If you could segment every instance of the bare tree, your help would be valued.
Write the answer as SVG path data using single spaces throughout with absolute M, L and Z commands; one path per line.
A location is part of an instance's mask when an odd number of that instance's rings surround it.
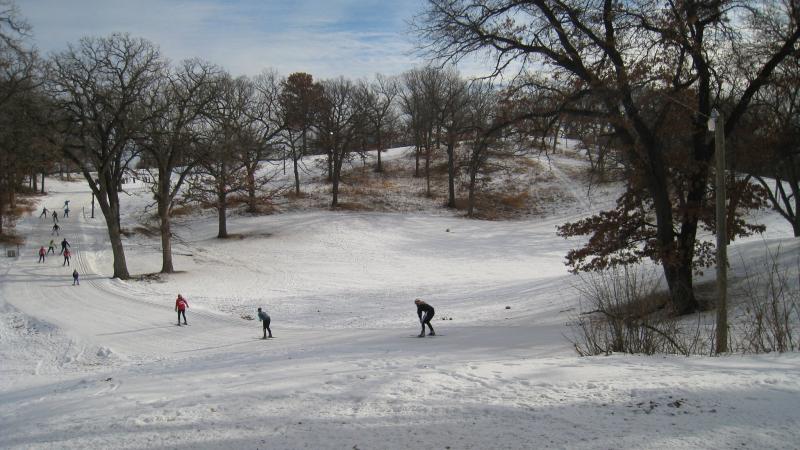
M 8 207 L 14 208 L 16 199 L 16 190 L 21 181 L 20 176 L 23 171 L 28 170 L 30 160 L 34 157 L 30 141 L 33 137 L 31 133 L 36 124 L 30 120 L 36 106 L 28 103 L 36 97 L 33 93 L 37 86 L 36 74 L 38 61 L 35 51 L 27 46 L 29 26 L 19 15 L 18 9 L 12 1 L 0 0 L 0 123 L 2 121 L 0 153 L 0 234 L 4 233 L 3 220 L 9 219 Z
M 343 78 L 331 80 L 325 80 L 322 84 L 323 88 L 319 126 L 321 136 L 331 150 L 332 160 L 332 196 L 331 207 L 338 206 L 339 183 L 340 183 L 342 165 L 349 156 L 363 131 L 364 120 L 361 108 L 358 107 L 356 96 L 356 89 L 352 82 Z
M 791 224 L 795 238 L 800 236 L 800 114 L 800 61 L 796 58 L 792 58 L 778 70 L 775 79 L 757 98 L 757 106 L 750 116 L 751 122 L 746 129 L 753 141 L 741 151 L 742 155 L 736 157 L 744 160 L 745 169 L 763 186 L 773 208 Z M 751 152 L 751 148 L 758 148 L 759 152 Z
M 28 45 L 30 26 L 20 15 L 15 3 L 10 0 L 0 0 L 0 106 L 18 93 L 31 90 L 38 85 L 36 78 L 38 66 L 38 56 L 34 49 Z
M 286 128 L 285 115 L 282 110 L 280 98 L 282 81 L 275 71 L 264 71 L 252 81 L 254 91 L 252 100 L 246 112 L 251 121 L 246 132 L 252 137 L 253 141 L 247 148 L 246 163 L 248 203 L 248 212 L 257 212 L 256 192 L 273 177 L 265 176 L 258 177 L 257 173 L 264 159 L 273 159 L 276 150 L 281 144 L 282 133 Z
M 246 191 L 246 170 L 243 148 L 249 144 L 245 139 L 247 126 L 250 122 L 245 110 L 248 106 L 250 87 L 248 80 L 243 77 L 235 79 L 226 74 L 219 81 L 219 93 L 215 98 L 205 124 L 196 167 L 193 173 L 187 181 L 188 185 L 187 197 L 212 206 L 217 210 L 218 220 L 218 238 L 227 238 L 227 213 L 231 194 Z
M 148 41 L 123 34 L 114 34 L 106 38 L 85 38 L 50 60 L 47 87 L 63 118 L 58 124 L 66 138 L 64 149 L 66 155 L 81 171 L 98 201 L 105 218 L 114 256 L 113 278 L 129 279 L 121 235 L 119 191 L 127 169 L 136 152 L 133 142 L 135 135 L 141 131 L 144 111 L 141 104 L 147 93 L 161 75 L 164 65 L 157 48 Z
M 714 154 L 713 139 L 706 130 L 706 120 L 714 106 L 724 112 L 726 137 L 738 126 L 754 95 L 768 82 L 776 67 L 795 51 L 800 33 L 800 6 L 796 1 L 770 0 L 669 1 L 637 0 L 623 2 L 592 0 L 541 0 L 526 2 L 511 0 L 431 0 L 416 24 L 431 57 L 444 61 L 456 61 L 468 54 L 490 52 L 497 73 L 521 86 L 539 74 L 547 83 L 542 87 L 559 99 L 558 108 L 546 111 L 534 103 L 518 119 L 557 114 L 597 118 L 613 127 L 635 177 L 629 178 L 629 189 L 615 211 L 561 229 L 564 235 L 592 234 L 587 247 L 569 253 L 568 258 L 575 269 L 595 269 L 649 257 L 661 263 L 675 311 L 688 314 L 699 306 L 693 290 L 693 268 L 710 260 L 696 241 L 698 228 L 709 207 L 709 186 Z M 745 77 L 727 77 L 726 63 L 743 56 L 749 63 Z M 671 119 L 675 110 L 683 111 L 679 127 Z
M 34 180 L 37 173 L 43 165 L 43 160 L 50 147 L 39 145 L 39 137 L 45 133 L 43 118 L 46 110 L 46 103 L 40 94 L 32 90 L 27 90 L 19 92 L 4 102 L 0 109 L 0 216 L 6 220 L 13 219 L 17 216 L 14 210 L 17 205 L 17 193 L 24 188 L 24 179 Z M 0 219 L 0 235 L 5 231 Z M 30 187 L 35 190 L 35 186 Z
M 286 142 L 289 147 L 292 160 L 295 183 L 295 192 L 298 196 L 300 192 L 299 162 L 308 152 L 308 134 L 312 129 L 316 120 L 317 106 L 321 100 L 322 90 L 320 84 L 314 82 L 312 75 L 300 72 L 291 74 L 288 78 L 281 83 L 280 105 L 283 111 L 286 134 Z M 330 153 L 328 153 L 328 176 L 330 180 L 332 173 L 332 161 Z M 299 138 L 300 146 L 296 146 Z
M 420 177 L 420 157 L 422 153 L 422 149 L 426 147 L 428 143 L 424 117 L 425 106 L 422 89 L 418 79 L 419 70 L 413 70 L 402 74 L 402 89 L 400 90 L 401 110 L 405 116 L 407 121 L 407 128 L 412 137 L 415 148 L 415 166 L 414 177 Z
M 151 175 L 155 181 L 151 187 L 156 201 L 160 227 L 162 254 L 162 273 L 174 273 L 171 246 L 171 223 L 170 219 L 176 196 L 198 161 L 197 150 L 201 137 L 201 118 L 208 113 L 210 104 L 215 100 L 217 93 L 216 81 L 219 69 L 207 63 L 196 60 L 187 60 L 164 76 L 147 95 L 146 107 L 148 111 L 145 118 L 143 129 L 136 141 L 143 153 L 142 161 L 153 169 Z
M 469 149 L 469 156 L 467 165 L 468 177 L 468 216 L 473 218 L 479 174 L 492 154 L 492 149 L 498 145 L 500 130 L 496 125 L 498 121 L 498 94 L 489 81 L 475 81 L 469 84 L 466 122 L 469 128 L 466 142 Z
M 414 137 L 417 152 L 416 157 L 415 176 L 419 176 L 420 154 L 424 157 L 424 172 L 426 180 L 426 192 L 428 196 L 432 195 L 430 171 L 434 143 L 439 141 L 440 136 L 438 122 L 441 101 L 439 97 L 442 90 L 442 78 L 439 70 L 429 66 L 404 73 L 403 78 L 404 88 L 401 95 L 404 113 L 408 115 L 410 124 Z
M 457 165 L 456 156 L 456 149 L 462 136 L 469 131 L 470 125 L 467 120 L 467 83 L 453 70 L 437 71 L 438 77 L 428 78 L 430 94 L 436 108 L 437 134 L 437 146 L 443 141 L 446 149 L 448 173 L 448 196 L 447 207 L 456 208 L 455 193 L 455 182 Z
M 396 79 L 377 74 L 371 83 L 363 82 L 358 87 L 359 102 L 364 109 L 364 116 L 370 128 L 370 133 L 374 139 L 377 152 L 377 159 L 375 171 L 379 173 L 383 172 L 382 159 L 382 153 L 384 149 L 386 136 L 397 119 L 394 111 L 395 101 L 399 93 L 399 87 Z

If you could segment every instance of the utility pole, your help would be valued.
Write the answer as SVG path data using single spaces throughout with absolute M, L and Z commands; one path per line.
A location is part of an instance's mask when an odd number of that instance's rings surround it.
M 716 187 L 716 269 L 716 279 L 718 300 L 717 306 L 716 341 L 716 354 L 728 352 L 727 289 L 727 246 L 725 168 L 724 118 L 714 109 L 711 114 L 711 118 L 708 125 L 710 130 L 715 132 Z

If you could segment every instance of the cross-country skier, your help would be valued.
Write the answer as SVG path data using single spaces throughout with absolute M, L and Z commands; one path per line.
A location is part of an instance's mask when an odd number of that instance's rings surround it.
M 80 285 L 79 280 L 79 274 L 77 270 L 78 269 L 75 269 L 72 274 L 73 278 L 73 286 L 76 285 Z
M 183 314 L 183 324 L 188 325 L 186 320 L 185 311 L 189 306 L 187 301 L 183 298 L 181 294 L 178 294 L 176 301 L 175 307 L 175 311 L 177 311 L 178 315 L 178 321 L 177 325 L 180 326 L 181 324 L 180 319 Z
M 54 240 L 51 239 L 49 243 L 49 248 L 48 246 L 47 254 L 48 254 L 52 251 L 54 255 L 55 253 L 55 245 Z
M 55 224 L 56 223 L 58 222 L 58 218 L 57 211 L 54 210 L 52 213 L 52 217 Z
M 56 223 L 53 224 L 51 235 L 55 234 L 57 237 L 59 234 L 60 226 Z
M 64 260 L 62 266 L 69 266 L 70 264 L 70 258 L 71 254 L 69 250 L 67 249 L 63 252 Z
M 64 254 L 62 253 L 69 247 L 71 247 L 65 237 L 61 242 L 61 250 L 60 254 Z
M 263 331 L 264 334 L 262 339 L 266 339 L 267 337 L 271 338 L 273 337 L 271 332 L 270 325 L 271 319 L 269 315 L 259 307 L 257 311 L 258 311 L 258 318 L 262 321 Z M 269 336 L 266 335 L 269 331 Z
M 428 334 L 430 336 L 435 336 L 434 330 L 430 322 L 433 317 L 435 312 L 433 307 L 422 300 L 418 298 L 413 302 L 416 304 L 418 316 L 421 324 L 421 332 L 418 337 L 425 337 L 425 327 L 426 323 L 430 331 Z
M 48 209 L 45 207 L 44 206 L 42 212 L 39 217 L 40 218 L 49 216 L 48 215 Z
M 45 258 L 46 252 L 44 246 L 41 246 L 38 252 L 39 258 L 38 262 L 41 263 L 45 262 Z
M 64 209 L 63 217 L 66 218 L 70 217 L 69 216 L 69 211 L 70 211 L 68 207 Z

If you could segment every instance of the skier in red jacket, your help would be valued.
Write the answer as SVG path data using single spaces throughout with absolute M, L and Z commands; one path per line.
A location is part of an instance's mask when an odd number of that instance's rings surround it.
M 180 319 L 183 314 L 183 324 L 188 325 L 186 321 L 185 310 L 189 307 L 188 303 L 185 298 L 183 298 L 181 294 L 178 294 L 176 301 L 175 307 L 175 311 L 177 311 L 178 315 L 178 321 L 177 325 L 180 326 L 181 324 Z

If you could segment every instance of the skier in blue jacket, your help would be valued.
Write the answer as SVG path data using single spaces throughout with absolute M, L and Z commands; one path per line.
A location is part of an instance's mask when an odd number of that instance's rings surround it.
M 258 317 L 262 322 L 263 330 L 264 334 L 262 339 L 266 339 L 267 337 L 271 338 L 273 337 L 271 332 L 270 325 L 271 320 L 269 315 L 259 307 L 258 310 Z M 269 336 L 266 335 L 269 331 Z

